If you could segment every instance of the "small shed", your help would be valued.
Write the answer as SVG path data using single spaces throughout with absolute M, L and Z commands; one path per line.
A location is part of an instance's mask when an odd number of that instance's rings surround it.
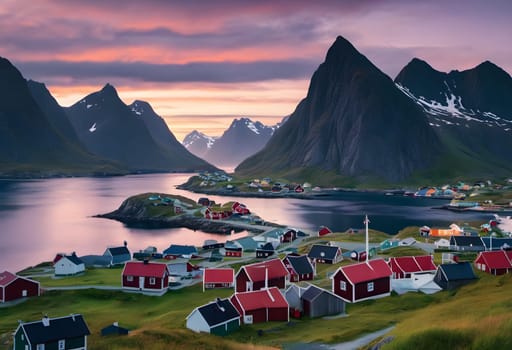
M 343 258 L 341 248 L 334 246 L 315 244 L 311 248 L 308 254 L 309 259 L 315 263 L 319 263 L 334 264 L 340 262 Z
M 131 261 L 126 263 L 123 269 L 122 276 L 122 288 L 126 290 L 133 291 L 148 292 L 151 294 L 162 295 L 167 292 L 169 284 L 169 272 L 166 264 L 162 263 L 154 263 L 146 261 L 142 262 L 138 261 Z
M 287 269 L 290 274 L 290 282 L 296 282 L 308 280 L 313 280 L 315 273 L 315 268 L 311 262 L 307 255 L 298 255 L 290 254 L 283 258 L 283 263 Z
M 111 259 L 110 264 L 111 265 L 121 265 L 125 263 L 126 262 L 131 260 L 131 254 L 127 247 L 126 243 L 124 246 L 114 247 L 110 247 L 106 249 L 103 255 L 108 257 Z
M 216 300 L 205 305 L 196 308 L 186 317 L 186 327 L 195 332 L 203 332 L 222 336 L 227 334 L 240 328 L 240 314 L 229 299 L 223 299 L 217 298 Z
M 292 242 L 297 239 L 297 231 L 293 229 L 290 229 L 286 231 L 283 236 L 283 242 Z
M 345 301 L 339 296 L 329 291 L 311 284 L 304 292 L 301 296 L 303 315 L 310 317 L 318 317 L 342 314 L 345 313 Z
M 445 238 L 440 238 L 434 242 L 435 247 L 438 249 L 442 248 L 446 249 L 450 248 L 450 240 Z
M 434 282 L 442 288 L 446 290 L 456 289 L 457 288 L 475 281 L 477 277 L 474 272 L 470 263 L 468 262 L 460 262 L 462 263 L 448 264 L 443 264 L 439 265 L 436 275 L 434 277 Z
M 108 326 L 101 329 L 101 334 L 102 336 L 115 335 L 128 335 L 129 331 L 128 329 L 119 326 L 118 322 L 113 322 L 112 324 Z
M 318 232 L 318 236 L 324 236 L 328 234 L 331 234 L 332 232 L 329 228 L 325 226 L 321 226 Z
M 271 242 L 267 242 L 261 247 L 256 249 L 256 258 L 266 258 L 270 256 L 274 255 L 275 251 L 274 247 Z
M 205 289 L 224 288 L 234 288 L 234 269 L 230 268 L 205 268 L 203 271 L 203 292 Z
M 274 321 L 289 321 L 289 306 L 286 300 L 279 290 L 276 286 L 271 288 L 233 294 L 230 299 L 233 304 L 238 311 L 244 324 L 249 324 Z
M 169 259 L 175 259 L 181 257 L 186 258 L 190 258 L 194 255 L 198 254 L 197 248 L 195 246 L 189 245 L 183 245 L 171 244 L 170 247 L 164 250 L 163 253 L 164 258 Z
M 482 240 L 479 236 L 451 236 L 450 239 L 450 248 L 454 250 L 461 251 L 485 251 L 485 246 Z

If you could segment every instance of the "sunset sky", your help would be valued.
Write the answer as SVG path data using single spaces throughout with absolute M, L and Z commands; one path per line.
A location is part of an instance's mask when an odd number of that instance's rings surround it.
M 194 128 L 212 136 L 221 134 L 236 117 L 247 116 L 270 126 L 292 113 L 298 102 L 306 95 L 310 77 L 324 58 L 327 50 L 338 35 L 342 35 L 392 79 L 414 56 L 424 59 L 436 69 L 445 71 L 470 69 L 487 59 L 512 73 L 512 0 L 446 0 L 424 1 L 396 0 L 293 0 L 289 1 L 271 0 L 200 0 L 188 1 L 154 0 L 137 1 L 133 0 L 34 0 L 28 1 L 0 0 L 0 56 L 7 58 L 21 71 L 25 78 L 43 82 L 62 106 L 69 106 L 108 83 L 115 86 L 122 100 L 128 104 L 136 99 L 148 101 L 159 115 L 163 117 L 179 141 Z

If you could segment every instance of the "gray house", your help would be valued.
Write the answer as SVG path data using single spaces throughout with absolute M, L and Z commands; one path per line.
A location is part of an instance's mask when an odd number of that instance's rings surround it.
M 49 319 L 46 315 L 42 320 L 32 322 L 20 323 L 14 334 L 14 350 L 29 350 L 50 349 L 69 350 L 67 349 L 82 350 L 87 350 L 87 336 L 91 334 L 86 323 L 82 316 L 78 314 L 73 314 L 69 316 Z
M 110 265 L 121 265 L 125 263 L 126 262 L 131 260 L 131 256 L 130 252 L 125 244 L 124 246 L 116 247 L 111 247 L 107 248 L 103 255 L 109 257 L 110 259 Z
M 310 317 L 319 317 L 345 313 L 345 302 L 338 296 L 331 292 L 311 284 L 301 296 L 302 301 L 303 315 Z

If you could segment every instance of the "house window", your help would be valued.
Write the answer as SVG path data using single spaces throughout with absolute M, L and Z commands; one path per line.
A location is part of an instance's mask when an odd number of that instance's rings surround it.
M 43 344 L 37 344 L 36 349 L 37 350 L 43 350 L 45 349 L 45 345 Z
M 59 340 L 58 343 L 58 350 L 65 350 L 65 340 Z
M 130 275 L 128 276 L 127 277 L 127 281 L 129 282 L 133 282 L 134 278 L 134 277 Z
M 21 341 L 24 341 L 24 334 L 21 334 Z
M 367 285 L 367 291 L 369 292 L 373 292 L 374 290 L 374 282 L 369 282 Z
M 340 290 L 345 291 L 346 291 L 346 282 L 344 281 L 340 281 Z
M 152 285 L 155 285 L 156 283 L 156 278 L 155 277 L 151 277 L 149 282 L 151 286 Z

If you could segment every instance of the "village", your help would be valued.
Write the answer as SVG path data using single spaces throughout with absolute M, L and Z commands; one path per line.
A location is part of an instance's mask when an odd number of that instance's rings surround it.
M 264 323 L 278 323 L 289 324 L 294 320 L 315 320 L 348 316 L 347 306 L 410 292 L 429 295 L 445 290 L 455 290 L 467 284 L 476 282 L 480 273 L 498 276 L 512 272 L 512 239 L 503 232 L 510 232 L 511 218 L 497 216 L 481 226 L 476 230 L 452 224 L 449 228 L 432 228 L 424 226 L 399 237 L 389 237 L 369 231 L 370 217 L 361 217 L 364 227 L 341 233 L 332 232 L 328 227 L 322 227 L 316 232 L 305 232 L 293 227 L 258 226 L 263 232 L 223 243 L 205 240 L 203 247 L 173 244 L 159 252 L 155 246 L 131 253 L 126 242 L 122 245 L 106 248 L 103 254 L 79 256 L 75 253 L 57 253 L 51 262 L 42 267 L 24 270 L 17 274 L 6 271 L 0 274 L 0 304 L 2 308 L 15 308 L 22 302 L 56 291 L 95 289 L 140 294 L 157 298 L 200 285 L 202 293 L 209 293 L 210 302 L 192 305 L 182 325 L 193 332 L 225 336 L 238 333 L 241 329 Z M 86 311 L 78 308 L 69 315 L 49 315 L 12 325 L 12 339 L 5 340 L 16 349 L 49 348 L 57 343 L 59 349 L 67 349 L 71 345 L 85 349 L 94 343 L 86 338 L 92 334 L 84 317 Z M 241 202 L 230 203 L 230 210 L 217 211 L 206 197 L 198 201 L 205 219 L 214 220 L 227 220 L 232 215 L 249 217 L 254 214 Z M 135 330 L 122 324 L 122 319 L 101 327 L 101 335 L 128 335 Z M 87 275 L 105 271 L 100 279 L 87 280 Z M 146 199 L 153 203 L 174 201 L 154 197 Z

